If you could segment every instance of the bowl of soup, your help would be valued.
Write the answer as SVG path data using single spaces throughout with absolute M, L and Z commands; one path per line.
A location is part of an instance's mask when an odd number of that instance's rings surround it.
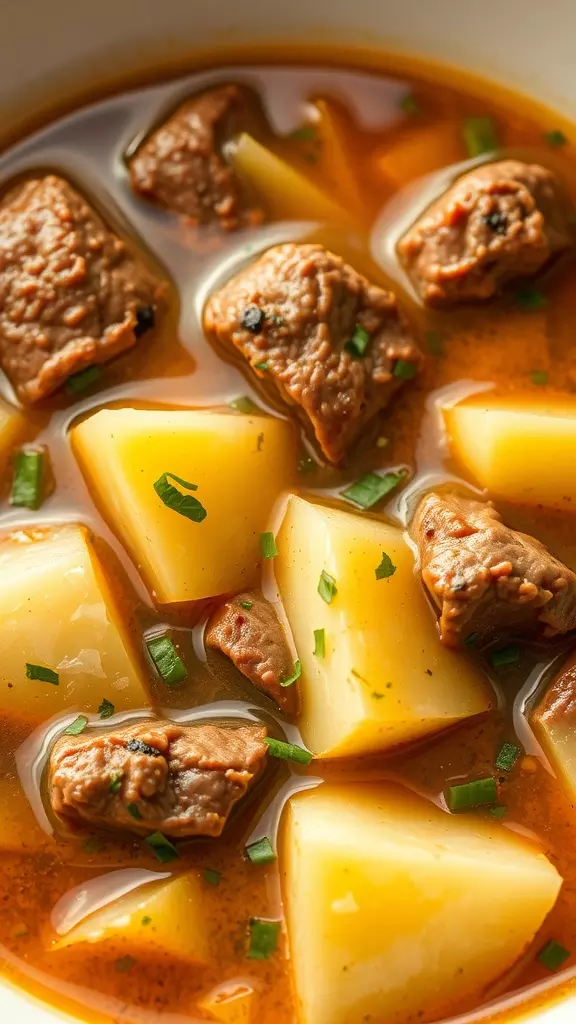
M 36 1024 L 50 1020 L 247 1024 L 413 1024 L 572 1020 L 575 956 L 576 634 L 576 378 L 572 324 L 576 275 L 576 162 L 569 10 L 557 2 L 527 20 L 519 3 L 473 11 L 447 1 L 432 11 L 404 4 L 294 5 L 285 13 L 226 4 L 195 12 L 173 0 L 159 12 L 117 0 L 86 11 L 68 3 L 9 5 L 1 77 L 5 109 L 0 170 L 0 617 L 2 625 L 0 824 L 0 1008 Z

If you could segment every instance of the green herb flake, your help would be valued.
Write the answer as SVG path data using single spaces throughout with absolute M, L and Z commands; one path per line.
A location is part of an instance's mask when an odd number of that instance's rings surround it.
M 252 863 L 258 865 L 263 865 L 271 863 L 276 860 L 276 854 L 268 837 L 264 837 L 246 846 L 246 853 Z
M 489 809 L 489 813 L 491 817 L 497 820 L 501 820 L 505 817 L 507 810 L 507 805 L 498 805 Z
M 87 838 L 83 845 L 83 850 L 88 853 L 97 853 L 101 851 L 102 847 L 101 841 L 95 836 Z
M 317 468 L 317 464 L 314 459 L 309 456 L 304 456 L 299 460 L 297 468 L 298 473 L 303 475 L 307 474 L 311 472 Z
M 265 372 L 269 370 L 269 362 L 267 361 L 262 361 L 264 362 L 259 362 L 255 364 L 255 368 L 263 372 Z
M 115 967 L 116 971 L 120 973 L 124 973 L 131 970 L 136 963 L 136 959 L 128 954 L 120 958 L 115 961 Z
M 354 358 L 362 358 L 366 351 L 371 340 L 370 334 L 360 325 L 356 323 L 351 339 L 345 343 L 344 347 L 349 354 Z
M 538 961 L 551 972 L 557 971 L 570 957 L 571 953 L 554 940 L 550 940 L 539 953 L 537 957 Z
M 521 749 L 518 747 L 508 742 L 505 742 L 500 749 L 495 762 L 496 770 L 510 772 L 521 753 Z
M 496 778 L 488 777 L 449 787 L 446 794 L 449 810 L 453 812 L 465 811 L 495 804 L 498 796 Z
M 98 709 L 98 714 L 101 719 L 107 719 L 113 716 L 115 712 L 115 705 L 110 701 L 104 697 Z
M 544 294 L 537 288 L 532 286 L 527 285 L 521 287 L 516 290 L 515 297 L 516 304 L 522 311 L 529 312 L 538 311 L 546 308 L 548 304 L 548 300 Z
M 26 507 L 32 510 L 37 510 L 41 504 L 43 493 L 43 484 L 45 469 L 45 456 L 43 451 L 22 450 L 16 454 L 13 480 L 10 498 L 11 506 Z
M 64 730 L 64 735 L 73 735 L 71 736 L 80 735 L 84 730 L 88 723 L 88 718 L 84 715 L 78 715 L 76 719 Z
M 167 686 L 176 686 L 188 677 L 187 670 L 175 647 L 171 638 L 166 635 L 162 635 L 146 639 L 146 646 L 150 656 L 159 674 Z
M 547 371 L 532 371 L 530 374 L 530 378 L 533 384 L 540 386 L 547 385 L 549 380 L 549 375 Z
M 409 93 L 403 97 L 400 102 L 400 107 L 403 112 L 409 116 L 416 116 L 422 114 L 422 107 L 419 101 L 414 97 L 413 93 Z
M 416 365 L 408 360 L 399 359 L 395 361 L 392 372 L 395 377 L 408 381 L 413 379 L 416 375 L 417 371 Z
M 122 782 L 123 772 L 121 771 L 112 774 L 110 783 L 109 784 L 109 791 L 114 794 L 116 794 L 120 791 Z
M 315 126 L 311 125 L 302 125 L 291 132 L 288 137 L 294 141 L 307 142 L 315 141 L 317 138 L 317 130 Z
M 381 562 L 375 570 L 375 575 L 377 580 L 386 579 L 392 577 L 396 571 L 396 567 L 387 553 L 382 552 L 382 558 Z
M 365 509 L 371 508 L 397 487 L 404 478 L 406 473 L 390 472 L 380 475 L 374 472 L 369 472 L 344 490 L 340 492 L 342 496 L 356 505 Z
M 240 600 L 242 601 L 238 601 L 238 605 L 244 609 L 250 611 L 253 607 L 253 602 L 246 600 Z
M 520 648 L 515 645 L 511 645 L 491 652 L 490 659 L 492 667 L 496 669 L 518 665 L 520 661 Z
M 294 664 L 294 668 L 293 671 L 287 679 L 281 680 L 281 687 L 288 687 L 292 685 L 301 677 L 302 669 L 301 663 L 300 659 L 297 659 Z
M 160 832 L 158 831 L 149 836 L 144 840 L 152 849 L 157 859 L 161 863 L 168 863 L 178 858 L 178 853 L 176 847 Z
M 304 765 L 309 765 L 313 758 L 313 754 L 301 747 L 293 744 L 267 737 L 264 741 L 268 747 L 270 755 L 279 759 L 288 760 Z
M 319 581 L 317 590 L 322 599 L 328 604 L 330 604 L 337 593 L 337 588 L 335 579 L 328 573 L 324 570 L 322 570 Z
M 250 919 L 249 944 L 247 955 L 250 959 L 266 960 L 275 952 L 277 948 L 281 925 L 279 921 L 267 921 L 260 919 Z
M 70 376 L 66 383 L 66 390 L 69 395 L 74 396 L 83 393 L 94 385 L 99 383 L 102 377 L 102 372 L 100 368 L 96 366 L 90 366 Z
M 277 556 L 278 552 L 274 535 L 271 531 L 267 531 L 260 534 L 260 550 L 264 559 L 271 559 Z
M 210 885 L 215 887 L 219 885 L 222 876 L 220 872 L 214 869 L 206 868 L 203 871 L 203 877 L 206 882 Z
M 251 414 L 260 412 L 259 408 L 249 396 L 240 396 L 239 397 L 229 402 L 229 407 L 238 412 L 245 414 Z
M 558 148 L 567 145 L 569 140 L 561 130 L 557 129 L 554 129 L 544 133 L 544 139 L 549 146 L 553 148 Z
M 371 696 L 372 698 L 377 700 L 385 698 L 385 694 L 376 691 L 372 691 Z
M 473 158 L 484 154 L 493 152 L 498 149 L 499 143 L 496 128 L 493 119 L 486 116 L 480 117 L 470 117 L 465 119 L 463 123 L 463 136 L 469 157 Z
M 324 658 L 326 653 L 325 636 L 325 629 L 321 628 L 313 631 L 314 639 L 314 656 L 318 658 Z
M 137 803 L 129 803 L 126 808 L 130 815 L 136 820 L 143 820 L 143 816 L 139 808 Z
M 37 665 L 26 663 L 26 677 L 29 679 L 49 683 L 53 685 L 59 685 L 59 677 L 58 673 L 44 666 Z
M 152 918 L 150 916 L 146 915 L 141 919 L 141 923 L 144 927 L 148 925 L 152 922 Z
M 429 353 L 437 357 L 442 356 L 442 338 L 441 334 L 435 331 L 430 330 L 425 333 L 425 340 Z
M 207 516 L 206 510 L 198 499 L 190 495 L 183 494 L 174 485 L 169 483 L 168 477 L 188 490 L 197 491 L 197 485 L 186 481 L 172 473 L 165 471 L 153 485 L 158 496 L 165 506 L 195 523 L 201 523 Z
M 478 639 L 478 635 L 475 631 L 467 636 L 464 640 L 464 645 L 468 647 L 474 647 L 476 644 Z

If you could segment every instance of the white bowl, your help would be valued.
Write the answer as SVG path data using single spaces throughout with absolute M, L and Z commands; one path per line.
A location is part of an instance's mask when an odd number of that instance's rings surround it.
M 0 63 L 0 95 L 2 99 L 2 133 L 21 128 L 24 116 L 35 116 L 105 83 L 119 81 L 129 73 L 167 64 L 191 68 L 190 55 L 249 44 L 294 41 L 312 48 L 328 44 L 401 53 L 444 62 L 525 92 L 569 116 L 576 117 L 576 84 L 574 80 L 574 40 L 576 36 L 576 3 L 572 0 L 547 0 L 546 4 L 519 0 L 407 0 L 290 0 L 285 5 L 265 0 L 177 0 L 83 0 L 0 0 L 2 53 Z M 44 1024 L 73 1017 L 47 1007 L 6 982 L 0 982 L 0 1020 L 15 1020 L 29 1024 Z M 544 1009 L 525 1013 L 519 1007 L 511 1008 L 507 1022 L 522 1019 L 533 1024 L 572 1024 L 576 1018 L 576 996 L 566 996 Z M 480 1018 L 467 1014 L 457 1024 L 467 1024 Z M 143 1013 L 138 1019 L 144 1024 L 153 1020 Z

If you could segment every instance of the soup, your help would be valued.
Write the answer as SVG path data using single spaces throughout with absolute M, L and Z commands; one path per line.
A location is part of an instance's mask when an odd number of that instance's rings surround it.
M 572 328 L 575 167 L 567 128 L 526 101 L 406 73 L 297 65 L 287 53 L 285 65 L 222 67 L 110 97 L 58 120 L 3 153 L 0 219 L 0 454 L 3 466 L 0 607 L 2 619 L 0 828 L 2 969 L 5 977 L 80 1019 L 221 1021 L 230 1024 L 401 1024 L 465 1016 L 484 1020 L 568 986 L 576 943 L 574 846 L 576 557 L 573 524 L 575 410 Z

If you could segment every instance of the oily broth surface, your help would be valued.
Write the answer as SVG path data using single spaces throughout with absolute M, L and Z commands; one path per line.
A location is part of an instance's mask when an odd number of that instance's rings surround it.
M 142 249 L 146 258 L 164 268 L 171 282 L 169 310 L 154 335 L 105 368 L 101 387 L 75 403 L 63 393 L 27 414 L 26 438 L 48 445 L 56 486 L 37 514 L 9 507 L 10 471 L 6 464 L 0 480 L 0 530 L 4 533 L 20 526 L 82 521 L 95 532 L 99 554 L 118 594 L 124 616 L 138 638 L 150 627 L 164 622 L 174 628 L 193 683 L 170 693 L 150 676 L 151 698 L 158 706 L 188 709 L 223 701 L 240 709 L 242 700 L 269 718 L 271 706 L 219 656 L 198 657 L 206 605 L 157 610 L 131 561 L 98 512 L 72 456 L 67 431 L 76 418 L 104 405 L 203 407 L 225 406 L 238 395 L 249 395 L 272 415 L 287 415 L 271 393 L 256 390 L 234 359 L 226 360 L 206 342 L 201 327 L 201 305 L 208 291 L 261 249 L 288 239 L 317 239 L 329 245 L 377 282 L 394 284 L 426 351 L 427 331 L 441 337 L 440 354 L 429 355 L 422 373 L 368 431 L 347 465 L 338 470 L 322 465 L 302 478 L 302 491 L 332 503 L 345 483 L 371 469 L 407 466 L 412 476 L 406 488 L 388 504 L 385 514 L 404 524 L 420 489 L 463 476 L 445 457 L 433 403 L 442 394 L 467 394 L 486 386 L 504 393 L 534 391 L 530 371 L 547 370 L 550 393 L 576 390 L 575 354 L 576 272 L 570 264 L 555 267 L 543 280 L 549 306 L 535 313 L 520 312 L 509 298 L 485 307 L 430 314 L 415 303 L 386 249 L 383 233 L 394 230 L 390 191 L 375 166 L 375 153 L 403 133 L 434 122 L 453 124 L 457 133 L 463 116 L 489 114 L 496 118 L 503 147 L 559 169 L 576 197 L 576 170 L 569 152 L 546 149 L 542 132 L 555 126 L 539 123 L 524 101 L 507 110 L 494 99 L 481 101 L 440 86 L 358 72 L 309 67 L 239 67 L 200 73 L 178 81 L 130 92 L 78 111 L 15 146 L 0 159 L 0 182 L 47 167 L 72 179 L 112 224 Z M 517 736 L 528 754 L 517 772 L 505 781 L 501 800 L 510 807 L 505 826 L 537 836 L 566 880 L 556 909 L 522 962 L 486 995 L 486 1001 L 549 977 L 534 955 L 549 937 L 576 950 L 576 861 L 570 854 L 576 838 L 576 818 L 523 718 L 524 704 L 542 679 L 547 678 L 558 651 L 526 647 L 519 667 L 498 674 L 499 708 L 490 717 L 389 757 L 298 770 L 292 778 L 282 764 L 232 821 L 222 840 L 188 842 L 170 871 L 211 868 L 223 873 L 219 887 L 206 887 L 206 899 L 219 956 L 218 969 L 185 967 L 163 956 L 152 962 L 141 957 L 126 973 L 114 969 L 114 958 L 125 955 L 120 941 L 112 956 L 84 947 L 57 953 L 45 952 L 50 918 L 55 903 L 74 887 L 118 870 L 163 871 L 139 843 L 99 834 L 100 851 L 85 851 L 82 839 L 49 836 L 31 819 L 29 840 L 42 842 L 35 855 L 2 855 L 0 951 L 5 974 L 64 1009 L 95 1020 L 155 1021 L 159 1013 L 174 1024 L 202 1018 L 194 1006 L 198 996 L 226 978 L 250 983 L 257 989 L 257 1024 L 295 1024 L 295 1010 L 288 962 L 282 954 L 263 962 L 246 960 L 246 928 L 249 917 L 281 917 L 281 882 L 277 866 L 254 868 L 241 854 L 248 837 L 273 833 L 288 788 L 313 783 L 316 776 L 382 778 L 393 774 L 437 803 L 447 782 L 492 772 L 498 745 Z M 350 150 L 356 154 L 371 224 L 347 231 L 334 225 L 283 221 L 223 236 L 209 229 L 197 232 L 131 195 L 123 156 L 178 99 L 220 81 L 244 81 L 259 92 L 274 130 L 285 136 L 306 120 L 306 100 L 326 94 L 346 107 Z M 570 518 L 545 511 L 501 507 L 510 524 L 534 533 L 576 570 L 576 541 Z M 2 721 L 1 778 L 14 780 L 16 799 L 23 799 L 14 755 L 33 730 L 27 722 Z M 423 114 L 411 119 L 401 110 L 400 99 L 413 88 L 421 103 Z M 402 215 L 410 217 L 419 194 L 417 189 L 393 199 Z M 309 149 L 290 145 L 290 155 L 313 175 Z M 443 170 L 424 184 L 438 193 L 451 175 Z M 295 740 L 298 732 L 277 715 L 279 727 Z M 5 398 L 15 401 L 8 383 L 0 382 Z M 376 438 L 387 437 L 387 447 L 377 447 Z

